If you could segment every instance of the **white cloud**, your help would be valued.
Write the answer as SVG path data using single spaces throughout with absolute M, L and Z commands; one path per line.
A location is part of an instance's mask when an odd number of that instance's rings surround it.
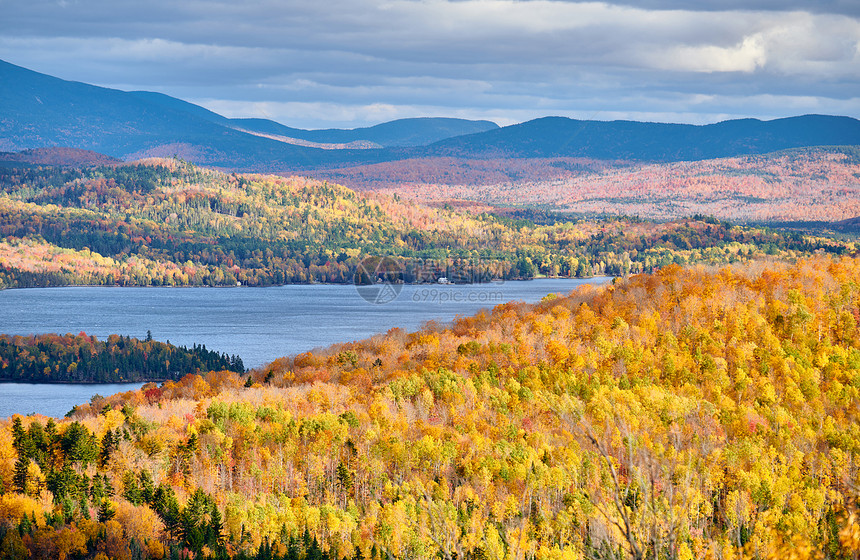
M 726 48 L 714 45 L 692 46 L 676 46 L 650 53 L 644 59 L 650 67 L 666 70 L 695 72 L 752 72 L 763 66 L 767 60 L 767 54 L 763 38 L 759 35 L 754 35 L 743 39 L 741 43 L 735 46 Z

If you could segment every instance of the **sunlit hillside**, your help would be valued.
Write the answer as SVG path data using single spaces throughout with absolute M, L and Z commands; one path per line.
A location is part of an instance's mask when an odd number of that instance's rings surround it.
M 624 275 L 676 263 L 728 263 L 766 256 L 795 257 L 819 250 L 840 253 L 852 250 L 854 244 L 758 228 L 744 228 L 700 216 L 660 224 L 637 219 L 568 221 L 562 218 L 540 221 L 529 217 L 509 218 L 484 205 L 482 210 L 431 207 L 390 194 L 360 193 L 326 181 L 294 177 L 230 174 L 199 168 L 175 159 L 93 167 L 0 167 L 0 287 L 34 287 L 73 284 L 139 286 L 265 285 L 316 282 L 347 283 L 355 281 L 357 270 L 367 258 L 390 257 L 403 272 L 403 281 L 435 281 L 441 276 L 477 281 L 555 276 Z
M 510 303 L 446 327 L 430 325 L 415 334 L 394 330 L 369 340 L 279 360 L 246 376 L 228 372 L 211 373 L 94 401 L 63 421 L 15 417 L 0 428 L 0 555 L 68 558 L 120 558 L 203 557 L 416 559 L 707 558 L 854 558 L 860 551 L 857 503 L 860 382 L 860 260 L 818 257 L 791 264 L 754 264 L 724 268 L 668 268 L 599 288 L 589 287 L 533 305 Z
M 662 220 L 701 214 L 742 222 L 837 221 L 860 216 L 860 157 L 855 146 L 837 148 L 816 148 L 789 150 L 770 154 L 668 163 L 645 163 L 629 161 L 600 161 L 582 158 L 506 159 L 502 158 L 475 160 L 444 157 L 381 163 L 335 170 L 318 171 L 314 175 L 361 190 L 395 193 L 407 199 L 441 203 L 457 200 L 479 201 L 491 204 L 547 208 L 576 215 L 634 215 Z

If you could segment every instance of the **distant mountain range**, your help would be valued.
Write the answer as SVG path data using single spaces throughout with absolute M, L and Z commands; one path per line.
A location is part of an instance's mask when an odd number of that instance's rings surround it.
M 743 119 L 702 126 L 621 121 L 582 121 L 559 117 L 548 117 L 501 128 L 492 122 L 444 118 L 404 119 L 353 130 L 299 130 L 267 119 L 231 119 L 185 101 L 155 92 L 127 92 L 54 78 L 0 60 L 0 150 L 7 152 L 57 146 L 90 150 L 125 160 L 149 156 L 178 156 L 200 164 L 244 171 L 296 171 L 345 167 L 415 158 L 450 157 L 471 159 L 577 157 L 596 159 L 670 162 L 766 153 L 789 148 L 860 144 L 860 121 L 847 117 L 809 115 L 766 121 Z
M 180 156 L 197 163 L 247 170 L 306 169 L 359 162 L 364 163 L 391 159 L 385 148 L 427 144 L 453 136 L 499 128 L 494 122 L 443 118 L 407 119 L 354 130 L 328 130 L 310 131 L 292 128 L 265 119 L 229 119 L 204 108 L 163 94 L 151 92 L 126 92 L 63 80 L 0 61 L 0 151 L 12 151 L 55 146 L 62 146 L 90 150 L 122 159 L 133 159 L 146 156 Z M 322 149 L 321 144 L 335 144 L 329 148 L 357 147 L 366 149 Z
M 792 148 L 860 144 L 860 121 L 849 117 L 806 115 L 767 121 L 752 119 L 731 120 L 703 126 L 622 121 L 582 121 L 559 117 L 547 117 L 482 133 L 446 139 L 426 148 L 426 155 L 446 155 L 450 156 L 539 158 L 556 157 L 583 157 L 602 160 L 627 160 L 665 162 L 698 160 L 766 153 Z
M 307 130 L 289 127 L 269 119 L 251 118 L 230 119 L 204 108 L 160 93 L 148 92 L 131 92 L 133 96 L 150 103 L 156 104 L 171 110 L 182 111 L 220 125 L 258 135 L 274 135 L 284 138 L 325 145 L 335 145 L 364 144 L 358 148 L 376 148 L 422 146 L 456 136 L 483 132 L 499 128 L 498 124 L 483 120 L 476 121 L 452 118 L 416 118 L 400 119 L 370 127 L 351 129 L 339 129 Z

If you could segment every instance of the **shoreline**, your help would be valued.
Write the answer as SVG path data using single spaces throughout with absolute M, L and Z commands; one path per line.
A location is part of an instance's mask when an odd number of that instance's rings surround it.
M 363 287 L 372 286 L 376 284 L 356 284 L 349 282 L 296 282 L 292 283 L 248 286 L 244 284 L 240 286 L 222 285 L 211 286 L 203 285 L 158 286 L 148 285 L 120 285 L 72 284 L 53 286 L 30 286 L 26 287 L 10 286 L 0 286 L 0 292 L 7 290 L 20 290 L 35 289 L 42 290 L 64 288 L 98 288 L 115 289 L 119 288 L 158 289 L 183 289 L 194 288 L 217 289 L 260 289 L 290 286 L 348 286 Z M 597 275 L 581 277 L 560 276 L 556 277 L 538 276 L 530 278 L 506 279 L 491 280 L 487 282 L 463 282 L 455 283 L 421 282 L 417 283 L 409 282 L 399 283 L 396 285 L 411 286 L 437 286 L 444 287 L 501 284 L 512 282 L 523 282 L 547 280 L 589 280 L 597 278 L 616 278 L 620 276 L 606 275 Z
M 83 381 L 79 382 L 69 381 L 32 381 L 18 380 L 0 379 L 0 385 L 16 384 L 25 385 L 72 385 L 76 386 L 97 385 L 118 385 L 141 384 L 154 383 L 159 384 L 168 381 L 175 381 L 170 379 L 149 380 L 127 381 L 119 381 L 97 382 Z
M 330 284 L 270 290 L 248 290 L 241 292 L 194 290 L 47 290 L 23 289 L 0 296 L 0 305 L 8 305 L 10 313 L 34 305 L 40 310 L 36 319 L 25 312 L 17 322 L 10 319 L 2 329 L 8 335 L 31 336 L 54 333 L 59 336 L 83 332 L 102 341 L 112 334 L 128 335 L 142 340 L 149 329 L 154 340 L 190 348 L 192 344 L 205 344 L 206 348 L 241 356 L 247 371 L 285 356 L 293 356 L 313 349 L 363 339 L 396 327 L 417 330 L 427 321 L 450 322 L 458 316 L 467 316 L 509 301 L 537 302 L 549 293 L 568 293 L 583 284 L 609 285 L 612 277 L 594 277 L 589 279 L 545 278 L 479 284 L 417 284 L 404 286 L 396 299 L 377 304 L 367 299 L 354 285 Z M 103 381 L 85 377 L 74 378 L 50 379 L 51 384 L 74 386 Z M 44 378 L 23 378 L 4 378 L 3 383 L 40 384 Z M 131 379 L 123 377 L 124 382 L 164 382 L 149 376 L 137 378 L 133 372 L 127 372 Z M 293 318 L 299 314 L 310 317 L 299 330 Z M 104 382 L 120 381 L 114 376 Z

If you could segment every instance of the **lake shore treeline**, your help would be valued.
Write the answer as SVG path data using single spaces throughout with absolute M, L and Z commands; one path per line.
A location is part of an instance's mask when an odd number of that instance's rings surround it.
M 240 357 L 226 355 L 196 344 L 189 348 L 152 340 L 151 336 L 144 340 L 114 334 L 104 340 L 82 333 L 75 335 L 46 334 L 25 336 L 0 335 L 0 382 L 35 383 L 119 383 L 176 380 L 188 374 L 222 370 L 244 373 L 245 369 Z

